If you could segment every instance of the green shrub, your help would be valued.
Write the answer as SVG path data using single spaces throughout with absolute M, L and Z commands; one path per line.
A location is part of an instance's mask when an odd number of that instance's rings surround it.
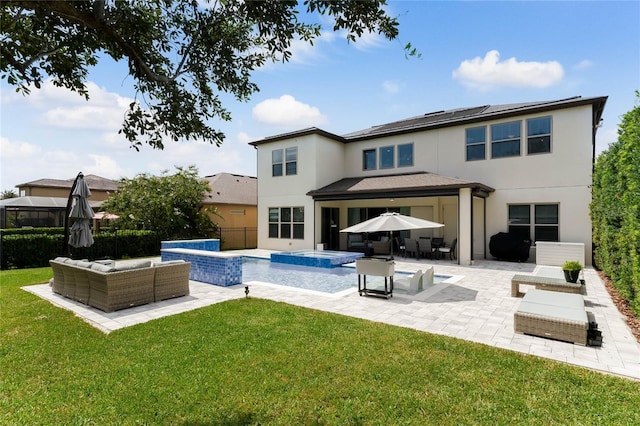
M 577 261 L 565 261 L 562 267 L 563 270 L 572 271 L 578 271 L 582 270 L 582 265 Z
M 14 228 L 0 229 L 0 234 L 4 236 L 13 235 L 37 235 L 41 234 L 52 235 L 64 235 L 64 227 L 38 227 L 36 228 Z
M 15 234 L 9 233 L 9 235 L 2 233 L 0 241 L 0 269 L 17 269 L 48 266 L 49 260 L 62 255 L 66 256 L 70 254 L 74 258 L 99 259 L 110 258 L 115 259 L 141 257 L 159 255 L 160 251 L 160 242 L 156 233 L 152 231 L 122 230 L 111 232 L 103 232 L 94 236 L 94 244 L 87 248 L 64 247 L 64 234 L 33 233 Z
M 602 270 L 611 280 L 615 288 L 629 303 L 631 309 L 640 315 L 640 156 L 640 102 L 640 93 L 636 91 L 636 106 L 623 116 L 618 131 L 618 139 L 608 149 L 598 156 L 594 169 L 591 214 L 593 226 L 593 239 L 595 246 L 594 258 L 595 266 Z

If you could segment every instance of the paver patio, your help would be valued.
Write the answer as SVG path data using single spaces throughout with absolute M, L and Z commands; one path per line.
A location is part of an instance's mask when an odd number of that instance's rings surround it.
M 223 287 L 190 281 L 190 296 L 173 299 L 120 311 L 108 313 L 74 302 L 52 292 L 48 284 L 25 287 L 25 289 L 75 313 L 91 324 L 107 332 L 154 319 L 245 296 L 245 285 L 249 285 L 251 297 L 263 298 L 320 310 L 457 338 L 551 359 L 633 379 L 640 380 L 640 346 L 615 305 L 595 270 L 591 268 L 585 269 L 586 291 L 584 297 L 587 310 L 593 312 L 603 336 L 602 347 L 587 347 L 513 332 L 513 316 L 522 299 L 511 297 L 511 277 L 516 273 L 532 273 L 536 264 L 489 261 L 475 261 L 473 266 L 460 266 L 448 260 L 419 260 L 396 257 L 396 271 L 413 271 L 425 268 L 425 264 L 434 264 L 436 274 L 452 275 L 462 277 L 453 283 L 437 285 L 413 296 L 396 292 L 391 299 L 359 296 L 356 289 L 335 295 L 256 282 L 250 282 L 231 287 Z M 264 250 L 243 250 L 240 254 L 268 257 L 271 252 Z M 524 285 L 521 290 L 526 291 L 529 287 Z

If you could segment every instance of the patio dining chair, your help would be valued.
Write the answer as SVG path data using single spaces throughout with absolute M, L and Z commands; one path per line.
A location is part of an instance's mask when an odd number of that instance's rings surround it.
M 418 247 L 419 257 L 432 259 L 435 249 L 432 247 L 430 238 L 420 238 L 418 241 Z
M 405 239 L 405 256 L 415 256 L 417 259 L 419 255 L 418 250 L 418 245 L 416 240 L 412 239 Z
M 431 240 L 431 244 L 432 250 L 434 254 L 434 257 L 439 258 L 440 256 L 439 248 L 443 247 L 445 246 L 444 242 L 444 238 L 440 237 L 433 237 Z
M 450 253 L 449 254 L 450 260 L 452 260 L 457 258 L 456 254 L 457 238 L 455 238 L 452 243 L 453 244 L 449 247 L 441 247 L 437 250 L 442 254 Z

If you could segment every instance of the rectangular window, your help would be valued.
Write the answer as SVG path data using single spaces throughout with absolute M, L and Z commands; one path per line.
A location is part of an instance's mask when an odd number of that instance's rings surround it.
M 558 205 L 556 204 L 547 204 L 543 205 L 535 205 L 535 216 L 534 241 L 559 241 Z
M 534 241 L 559 241 L 559 211 L 558 204 L 535 204 L 533 205 L 525 204 L 523 205 L 509 205 L 509 232 L 519 235 L 524 239 Z
M 521 136 L 521 121 L 516 121 L 514 122 L 496 124 L 491 126 L 491 154 L 492 158 L 498 158 L 516 156 L 520 156 Z
M 395 146 L 388 146 L 379 148 L 380 154 L 380 169 L 393 168 L 395 164 L 394 153 Z
M 286 175 L 297 175 L 297 147 L 293 147 L 285 149 L 286 171 Z
M 466 161 L 483 160 L 486 158 L 486 127 L 478 127 L 466 129 Z
M 376 158 L 376 150 L 374 149 L 370 149 L 368 150 L 364 150 L 363 153 L 363 170 L 375 170 L 377 161 Z
M 277 176 L 283 176 L 283 149 L 272 150 L 272 176 L 276 177 Z
M 541 117 L 527 120 L 527 150 L 528 154 L 547 153 L 551 152 L 551 117 Z
M 283 207 L 279 208 L 269 208 L 269 238 L 292 239 L 304 239 L 304 207 Z
M 517 235 L 526 240 L 531 240 L 531 231 L 530 233 L 531 224 L 530 205 L 509 205 L 508 228 L 509 232 Z
M 408 144 L 401 144 L 397 146 L 398 154 L 397 167 L 409 167 L 414 165 L 413 152 L 414 154 L 414 146 L 412 142 Z
M 293 239 L 304 239 L 304 207 L 292 207 L 293 213 L 293 221 L 292 225 L 293 229 Z
M 269 208 L 269 233 L 268 238 L 279 238 L 279 225 L 278 227 L 279 219 L 279 208 Z

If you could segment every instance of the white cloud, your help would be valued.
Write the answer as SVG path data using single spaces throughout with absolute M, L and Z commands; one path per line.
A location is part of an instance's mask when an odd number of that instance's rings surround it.
M 120 167 L 116 161 L 110 157 L 105 155 L 89 154 L 88 157 L 93 160 L 93 164 L 87 164 L 83 172 L 87 174 L 93 174 L 110 179 L 117 180 L 128 175 L 128 171 Z
M 386 93 L 394 94 L 399 92 L 400 90 L 400 86 L 398 82 L 387 80 L 383 82 L 383 88 Z
M 124 109 L 86 105 L 73 108 L 56 108 L 49 110 L 42 115 L 42 123 L 53 127 L 75 129 L 88 129 L 109 130 L 118 129 L 122 124 L 124 117 Z
M 92 82 L 87 82 L 86 86 L 89 93 L 89 100 L 65 88 L 55 86 L 51 80 L 46 80 L 39 89 L 32 87 L 31 94 L 26 96 L 17 93 L 3 90 L 2 97 L 5 104 L 24 104 L 37 111 L 41 111 L 40 124 L 59 128 L 111 130 L 119 129 L 124 119 L 124 114 L 132 100 L 98 86 Z
M 79 171 L 83 171 L 84 166 L 87 164 L 86 159 L 82 156 L 70 151 L 63 151 L 59 150 L 49 151 L 33 145 L 29 143 L 18 143 L 7 141 L 3 137 L 2 144 L 2 163 L 1 172 L 3 189 L 14 189 L 15 185 L 43 178 L 60 179 L 66 179 L 73 178 Z M 19 156 L 9 157 L 5 157 L 5 154 L 16 146 L 20 146 Z M 24 146 L 30 146 L 25 149 Z
M 42 116 L 43 122 L 53 127 L 65 128 L 110 130 L 119 129 L 122 124 L 125 112 L 133 99 L 123 97 L 116 93 L 109 92 L 105 89 L 99 87 L 93 83 L 89 82 L 87 86 L 90 96 L 89 101 L 86 101 L 82 98 L 77 98 L 73 104 L 66 107 L 57 107 L 49 109 Z M 46 103 L 58 103 L 57 96 Z M 55 93 L 62 89 L 56 88 Z
M 24 158 L 28 158 L 38 154 L 41 152 L 41 148 L 35 145 L 25 142 L 13 142 L 8 139 L 4 137 L 0 137 L 0 155 L 3 160 L 3 164 L 8 159 Z
M 326 117 L 320 113 L 319 109 L 298 101 L 291 95 L 283 95 L 277 99 L 267 99 L 257 104 L 252 110 L 252 117 L 260 123 L 288 128 L 298 128 L 321 125 L 327 121 Z
M 556 84 L 563 78 L 564 72 L 562 65 L 556 61 L 540 62 L 520 62 L 514 57 L 500 62 L 500 53 L 496 50 L 488 51 L 484 58 L 478 57 L 463 61 L 457 69 L 452 72 L 452 77 L 459 80 L 465 85 L 473 89 L 486 90 L 499 86 L 544 88 Z
M 577 70 L 581 70 L 590 68 L 593 64 L 591 61 L 587 60 L 583 60 L 581 61 L 575 65 L 574 64 L 574 69 Z
M 610 145 L 618 140 L 618 126 L 611 126 L 609 127 L 604 127 L 600 128 L 596 134 L 596 155 L 598 155 L 604 151 L 604 150 L 608 149 Z
M 361 36 L 356 38 L 356 42 L 352 43 L 357 49 L 362 51 L 383 46 L 387 41 L 383 36 L 376 32 L 372 32 L 366 31 Z

